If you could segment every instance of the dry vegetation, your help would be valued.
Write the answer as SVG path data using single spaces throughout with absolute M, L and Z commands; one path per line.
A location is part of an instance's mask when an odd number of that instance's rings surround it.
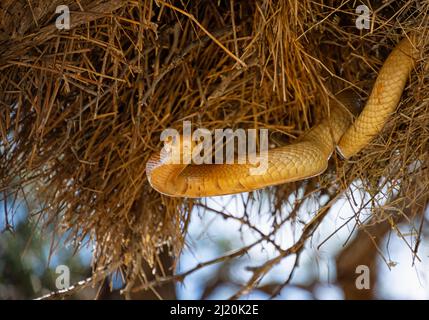
M 322 204 L 314 219 L 304 226 L 302 236 L 292 248 L 278 248 L 278 256 L 254 271 L 254 276 L 234 297 L 239 296 L 257 285 L 261 277 L 274 265 L 288 255 L 298 253 L 333 203 L 356 181 L 374 198 L 358 207 L 372 207 L 371 225 L 387 221 L 393 229 L 399 221 L 421 216 L 429 195 L 429 74 L 424 44 L 429 30 L 429 1 L 297 1 L 258 0 L 254 1 L 202 1 L 138 0 L 134 1 L 0 0 L 0 192 L 12 202 L 26 201 L 41 223 L 54 225 L 57 232 L 69 231 L 69 240 L 79 247 L 86 235 L 95 240 L 94 271 L 120 269 L 127 282 L 127 290 L 133 287 L 144 288 L 183 278 L 186 274 L 173 277 L 160 265 L 159 252 L 165 249 L 175 258 L 182 250 L 191 208 L 200 202 L 165 197 L 152 190 L 146 181 L 145 164 L 151 153 L 160 148 L 159 133 L 167 127 L 181 128 L 183 120 L 192 120 L 195 125 L 207 128 L 269 128 L 272 136 L 290 142 L 327 113 L 329 96 L 345 88 L 353 88 L 365 100 L 379 68 L 394 45 L 407 31 L 416 30 L 422 34 L 421 59 L 404 93 L 398 110 L 375 141 L 356 157 L 346 162 L 337 156 L 333 157 L 328 171 L 320 177 L 271 189 L 273 216 L 283 217 L 271 228 L 273 235 L 280 225 L 295 218 L 299 208 L 326 195 L 330 198 Z M 55 28 L 55 7 L 65 3 L 71 7 L 72 30 L 60 31 Z M 355 27 L 355 8 L 363 2 L 373 10 L 371 29 L 360 31 Z M 292 210 L 285 215 L 279 208 L 301 187 L 305 189 L 304 197 L 292 204 Z M 145 264 L 157 269 L 157 277 L 146 278 Z M 232 259 L 245 253 L 249 248 L 243 250 L 219 259 Z M 260 242 L 272 241 L 272 236 L 261 233 Z M 376 202 L 381 189 L 385 196 L 382 203 Z M 417 240 L 421 231 L 419 217 L 416 232 Z M 412 249 L 417 250 L 418 240 Z

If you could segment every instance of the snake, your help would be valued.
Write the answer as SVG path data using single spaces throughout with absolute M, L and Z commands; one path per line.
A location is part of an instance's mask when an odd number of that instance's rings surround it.
M 251 170 L 256 165 L 248 163 L 218 164 L 197 164 L 171 163 L 172 152 L 153 152 L 146 164 L 146 174 L 151 187 L 162 194 L 174 197 L 195 198 L 226 195 L 252 191 L 276 185 L 308 179 L 322 174 L 327 168 L 330 159 L 335 150 L 345 159 L 349 159 L 360 152 L 380 133 L 391 114 L 396 110 L 407 82 L 419 56 L 419 52 L 416 48 L 417 42 L 417 35 L 413 33 L 405 36 L 390 53 L 379 71 L 370 94 L 363 108 L 359 108 L 359 97 L 347 90 L 330 99 L 329 110 L 329 116 L 324 118 L 317 124 L 302 134 L 295 142 L 268 150 L 268 157 L 267 168 L 263 174 L 251 174 Z M 183 146 L 183 141 L 174 145 L 178 147 Z M 173 150 L 170 145 L 169 151 Z

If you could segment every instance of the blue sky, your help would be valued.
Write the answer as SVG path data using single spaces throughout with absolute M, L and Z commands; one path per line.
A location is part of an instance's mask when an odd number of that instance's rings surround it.
M 312 299 L 311 293 L 296 286 L 307 284 L 313 277 L 321 279 L 321 284 L 314 289 L 316 299 L 343 299 L 343 292 L 335 284 L 335 257 L 352 231 L 355 223 L 353 219 L 325 242 L 324 240 L 353 215 L 353 208 L 346 199 L 341 199 L 333 206 L 315 234 L 307 244 L 291 282 L 293 286 L 283 289 L 277 299 Z M 384 256 L 395 265 L 389 268 L 381 257 L 378 258 L 379 278 L 377 283 L 373 284 L 379 297 L 390 299 L 429 299 L 429 241 L 423 236 L 419 252 L 419 260 L 412 266 L 412 254 L 405 241 L 392 231 L 390 238 L 385 240 L 381 246 Z M 194 208 L 185 247 L 180 258 L 177 272 L 183 272 L 202 262 L 216 258 L 226 253 L 257 241 L 260 237 L 256 232 L 231 219 L 226 219 L 210 211 Z M 247 267 L 260 265 L 276 255 L 276 249 L 270 244 L 265 243 L 254 247 L 246 255 L 237 261 L 232 269 L 232 276 L 238 283 L 244 283 L 251 275 Z M 220 265 L 211 265 L 196 272 L 187 277 L 183 284 L 177 284 L 178 297 L 182 299 L 200 299 L 206 280 L 219 270 Z M 269 233 L 274 219 L 270 212 L 268 199 L 262 195 L 252 208 L 247 208 L 250 223 L 264 233 Z M 235 217 L 242 217 L 244 211 L 243 199 L 249 195 L 245 195 L 208 198 L 204 200 L 206 206 Z M 260 284 L 266 284 L 272 281 L 282 282 L 288 277 L 294 262 L 294 255 L 286 258 L 266 275 Z M 291 246 L 300 234 L 301 226 L 287 223 L 276 233 L 275 242 L 283 248 Z M 239 286 L 230 284 L 222 286 L 210 295 L 208 299 L 226 299 L 238 290 Z M 314 215 L 317 208 L 310 203 L 299 214 L 300 220 L 308 222 Z M 92 254 L 90 244 L 78 253 L 78 257 L 85 264 L 90 265 Z M 24 206 L 18 206 L 11 220 L 15 224 L 27 217 Z M 413 238 L 408 225 L 404 224 L 399 227 L 408 242 L 412 244 Z M 256 290 L 242 299 L 267 299 L 268 295 Z M 38 269 L 40 262 L 46 260 L 24 255 L 23 259 Z M 57 264 L 61 264 L 63 258 L 61 254 L 55 254 L 51 260 L 50 267 L 54 269 Z M 4 211 L 0 209 L 0 226 L 4 227 Z M 285 205 L 282 211 L 287 215 L 289 206 Z M 49 248 L 47 247 L 41 255 L 47 257 Z M 315 249 L 322 241 L 324 243 L 319 249 Z M 363 198 L 355 194 L 356 199 Z

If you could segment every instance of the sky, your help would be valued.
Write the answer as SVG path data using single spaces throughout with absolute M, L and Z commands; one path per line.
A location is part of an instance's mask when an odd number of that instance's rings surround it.
M 346 199 L 340 199 L 332 208 L 306 246 L 291 282 L 291 286 L 284 288 L 276 299 L 344 299 L 342 290 L 335 285 L 336 272 L 335 258 L 353 230 L 354 224 L 353 219 L 331 237 L 332 233 L 353 215 L 353 208 Z M 390 268 L 380 256 L 377 261 L 379 278 L 375 286 L 375 292 L 379 298 L 392 299 L 429 299 L 429 240 L 423 236 L 418 256 L 420 261 L 416 260 L 413 266 L 413 256 L 405 241 L 393 231 L 389 238 L 384 240 L 381 246 L 383 253 L 391 262 Z M 186 246 L 180 257 L 177 272 L 183 272 L 202 262 L 210 260 L 259 240 L 260 235 L 232 219 L 225 219 L 219 215 L 210 211 L 194 208 L 186 240 Z M 237 284 L 244 283 L 252 274 L 246 268 L 260 265 L 277 254 L 273 246 L 266 243 L 254 247 L 242 258 L 238 259 L 230 271 Z M 204 268 L 188 276 L 182 284 L 176 284 L 178 299 L 199 299 L 203 293 L 204 285 L 220 267 L 219 263 Z M 242 217 L 244 212 L 243 201 L 249 194 L 244 194 L 237 196 L 228 196 L 203 199 L 206 206 L 235 217 Z M 267 198 L 262 196 L 247 211 L 250 223 L 266 234 L 271 230 L 273 220 Z M 273 282 L 282 282 L 288 277 L 294 263 L 294 255 L 284 259 L 263 278 L 261 285 Z M 284 249 L 292 245 L 300 234 L 301 226 L 287 223 L 275 234 L 275 242 Z M 208 296 L 208 299 L 227 299 L 240 288 L 236 285 L 223 285 Z M 312 207 L 311 203 L 299 212 L 299 218 L 306 222 L 313 218 L 317 206 Z M 78 254 L 81 261 L 89 266 L 91 261 L 91 246 L 87 246 Z M 320 279 L 321 284 L 316 287 L 313 294 L 299 287 L 309 283 L 314 278 Z M 17 223 L 27 217 L 23 207 L 18 207 L 11 223 Z M 260 291 L 254 291 L 241 299 L 268 299 L 268 295 Z M 404 224 L 399 227 L 409 244 L 413 242 L 409 225 Z M 34 262 L 35 269 L 40 269 L 40 259 L 23 255 L 23 259 L 30 263 Z M 49 267 L 55 269 L 56 265 L 61 263 L 62 255 L 54 255 Z M 4 229 L 4 212 L 0 209 L 0 226 Z M 287 216 L 288 208 L 286 204 L 281 213 Z M 364 199 L 359 194 L 355 194 L 356 198 Z M 46 256 L 48 248 L 42 254 Z M 118 282 L 115 287 L 121 286 Z M 317 248 L 322 241 L 322 246 Z
M 340 199 L 331 209 L 312 238 L 307 244 L 291 282 L 293 286 L 283 289 L 277 299 L 344 299 L 342 290 L 335 285 L 336 272 L 335 258 L 351 233 L 356 234 L 353 229 L 355 223 L 353 219 L 331 237 L 319 249 L 315 248 L 353 215 L 353 209 L 346 199 Z M 390 268 L 380 256 L 377 260 L 379 276 L 377 283 L 373 284 L 378 297 L 388 299 L 429 299 L 429 242 L 424 236 L 419 251 L 420 261 L 416 261 L 414 266 L 411 252 L 404 240 L 392 231 L 389 239 L 385 239 L 381 247 L 384 255 L 392 262 Z M 202 262 L 218 257 L 225 253 L 256 241 L 259 237 L 254 231 L 245 228 L 240 231 L 240 223 L 220 216 L 207 210 L 194 209 L 187 237 L 187 246 L 181 256 L 177 272 L 183 272 Z M 258 245 L 243 259 L 233 267 L 234 277 L 240 284 L 249 279 L 251 273 L 245 269 L 249 266 L 256 266 L 275 256 L 276 252 L 272 246 Z M 178 297 L 182 299 L 200 299 L 206 279 L 220 267 L 213 264 L 187 277 L 183 284 L 177 284 Z M 240 197 L 226 196 L 205 199 L 207 206 L 239 218 L 244 211 Z M 270 229 L 272 221 L 268 206 L 262 198 L 262 206 L 256 206 L 250 210 L 250 221 L 266 234 Z M 277 281 L 284 281 L 288 276 L 294 263 L 294 257 L 287 257 L 263 278 L 261 284 Z M 279 230 L 275 241 L 284 249 L 292 245 L 296 236 L 295 228 L 290 224 Z M 237 286 L 225 285 L 211 294 L 208 299 L 227 299 L 237 291 Z M 297 286 L 306 285 L 314 276 L 322 281 L 314 290 L 315 296 Z M 243 299 L 267 299 L 268 295 L 261 292 L 254 292 Z M 307 212 L 301 212 L 299 216 L 305 219 L 315 214 L 311 208 L 306 208 Z M 409 225 L 400 225 L 400 229 L 403 234 L 410 234 Z M 365 199 L 356 194 L 356 198 Z M 406 240 L 410 243 L 411 236 Z

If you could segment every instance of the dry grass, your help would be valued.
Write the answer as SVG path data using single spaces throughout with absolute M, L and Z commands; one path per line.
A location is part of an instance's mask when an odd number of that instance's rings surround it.
M 182 248 L 192 202 L 160 196 L 148 185 L 145 174 L 145 164 L 151 153 L 160 148 L 159 132 L 168 127 L 180 128 L 183 120 L 192 120 L 194 125 L 209 128 L 267 128 L 290 141 L 313 125 L 328 109 L 328 96 L 342 89 L 352 87 L 365 99 L 379 68 L 395 43 L 409 30 L 419 30 L 427 43 L 429 1 L 362 1 L 375 12 L 370 31 L 355 28 L 355 8 L 361 1 L 312 1 L 160 1 L 17 1 L 1 0 L 0 5 L 0 191 L 10 199 L 34 199 L 28 201 L 34 213 L 41 213 L 44 223 L 54 223 L 58 232 L 70 231 L 70 238 L 78 247 L 86 235 L 97 241 L 93 268 L 120 267 L 130 282 L 142 275 L 141 260 L 157 266 L 158 251 L 166 245 L 176 258 Z M 358 156 L 347 162 L 335 156 L 328 171 L 321 177 L 272 189 L 273 215 L 300 185 L 306 189 L 306 196 L 326 194 L 334 201 L 354 182 L 362 180 L 362 188 L 374 195 L 383 190 L 390 201 L 389 205 L 409 203 L 415 206 L 414 215 L 423 209 L 412 201 L 422 194 L 429 194 L 429 74 L 426 62 L 427 52 L 422 49 L 422 60 L 408 85 L 397 113 L 391 118 L 380 136 Z M 70 31 L 59 31 L 54 27 L 55 7 L 59 4 L 70 4 L 73 27 Z M 377 204 L 374 196 L 374 215 L 380 220 L 387 220 L 404 209 L 399 206 L 394 213 Z M 283 250 L 278 259 L 298 251 L 302 246 L 291 251 Z M 317 225 L 316 219 L 305 235 L 303 242 Z M 255 281 L 245 288 L 250 289 L 259 279 L 255 271 Z M 408 169 L 418 162 L 418 168 Z

